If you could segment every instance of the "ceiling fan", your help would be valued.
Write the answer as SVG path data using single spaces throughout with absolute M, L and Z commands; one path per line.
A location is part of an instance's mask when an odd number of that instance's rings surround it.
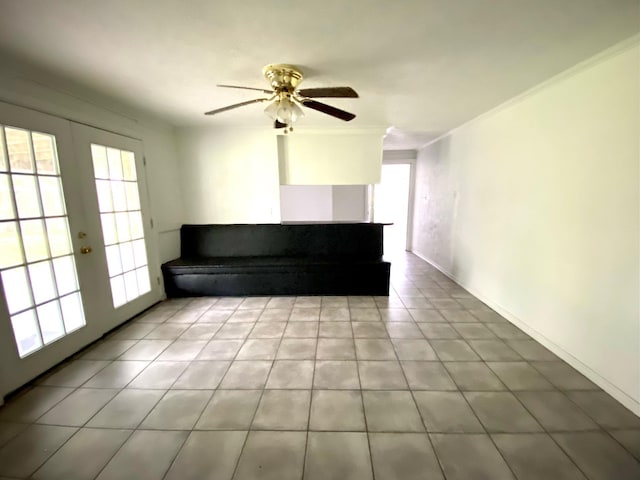
M 272 102 L 265 108 L 265 113 L 273 119 L 275 128 L 284 128 L 284 134 L 293 130 L 292 124 L 299 118 L 305 116 L 301 106 L 313 109 L 344 121 L 351 121 L 356 115 L 324 103 L 318 102 L 313 98 L 358 98 L 358 94 L 350 87 L 326 87 L 302 89 L 297 88 L 304 78 L 301 72 L 295 65 L 281 64 L 268 64 L 263 69 L 263 74 L 270 83 L 272 89 L 267 89 L 230 85 L 216 85 L 220 87 L 259 91 L 270 96 L 263 98 L 259 98 L 231 105 L 206 112 L 205 115 L 213 115 L 247 105 L 264 102 Z

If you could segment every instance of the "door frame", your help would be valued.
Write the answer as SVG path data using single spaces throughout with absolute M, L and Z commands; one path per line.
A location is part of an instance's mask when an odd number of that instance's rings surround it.
M 23 358 L 19 356 L 4 293 L 2 282 L 0 283 L 0 401 L 6 393 L 16 389 L 102 336 L 104 332 L 101 327 L 102 321 L 98 318 L 91 322 L 88 320 L 87 307 L 93 295 L 90 290 L 80 291 L 85 315 L 85 325 Z M 65 204 L 71 237 L 74 258 L 79 282 L 86 277 L 88 270 L 85 259 L 79 255 L 81 240 L 73 233 L 84 229 L 85 211 L 83 207 L 82 195 L 77 183 L 80 178 L 78 170 L 75 166 L 74 152 L 70 122 L 61 118 L 13 105 L 0 102 L 0 124 L 51 134 L 56 137 L 56 147 L 59 159 L 67 159 L 59 161 L 64 193 Z
M 413 225 L 415 197 L 415 181 L 416 159 L 416 152 L 398 151 L 402 154 L 395 154 L 395 151 L 384 151 L 382 165 L 391 165 L 404 164 L 410 166 L 408 199 L 407 212 L 407 226 L 405 248 L 406 251 L 412 251 L 413 245 Z M 374 205 L 375 185 L 367 191 L 369 197 L 367 203 L 371 211 L 371 217 L 372 221 L 375 217 Z M 410 152 L 414 155 L 409 155 Z
M 88 212 L 86 216 L 87 228 L 95 235 L 91 240 L 94 251 L 92 255 L 99 256 L 97 268 L 103 285 L 101 298 L 97 299 L 97 305 L 108 311 L 112 311 L 113 318 L 104 319 L 103 331 L 106 332 L 116 327 L 159 301 L 164 294 L 160 280 L 159 258 L 151 208 L 144 156 L 144 145 L 140 140 L 86 125 L 71 122 L 71 129 L 74 139 L 74 153 L 80 168 L 82 177 L 80 185 L 83 191 Z M 134 152 L 141 211 L 143 216 L 143 226 L 151 291 L 117 308 L 113 307 L 103 240 L 90 146 L 92 142 Z
M 146 172 L 138 176 L 141 204 L 147 211 L 144 223 L 151 291 L 144 306 L 133 309 L 123 309 L 124 314 L 114 323 L 102 318 L 99 308 L 95 308 L 97 295 L 84 287 L 90 277 L 80 272 L 91 268 L 90 256 L 80 255 L 80 248 L 87 240 L 78 238 L 77 232 L 88 230 L 86 223 L 90 218 L 91 209 L 85 205 L 86 191 L 85 177 L 78 164 L 83 160 L 77 153 L 78 146 L 73 134 L 74 126 L 91 128 L 106 134 L 137 142 L 141 145 L 141 159 L 136 158 L 136 170 L 146 169 L 142 140 L 126 134 L 78 123 L 64 116 L 48 113 L 37 107 L 24 106 L 4 101 L 0 96 L 0 123 L 33 131 L 55 134 L 58 157 L 67 159 L 60 162 L 60 166 L 72 244 L 86 321 L 84 326 L 20 359 L 16 345 L 2 285 L 0 281 L 0 407 L 5 395 L 23 386 L 93 342 L 102 337 L 105 333 L 131 318 L 163 298 L 162 284 L 158 282 L 160 275 L 157 230 L 151 227 L 153 213 L 149 195 Z M 110 289 L 107 296 L 111 303 Z M 94 166 L 89 166 L 92 175 Z M 102 235 L 101 227 L 96 231 Z M 96 315 L 91 322 L 91 314 Z

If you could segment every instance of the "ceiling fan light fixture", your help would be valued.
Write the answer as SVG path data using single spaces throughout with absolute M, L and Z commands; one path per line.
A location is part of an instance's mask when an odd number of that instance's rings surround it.
M 274 122 L 274 128 L 279 129 L 284 128 L 284 133 L 291 131 L 293 123 L 305 116 L 302 107 L 309 108 L 344 121 L 352 121 L 356 115 L 313 99 L 318 98 L 358 98 L 358 94 L 350 87 L 343 86 L 335 87 L 323 87 L 303 89 L 297 88 L 304 77 L 299 69 L 293 65 L 283 64 L 269 64 L 262 69 L 264 75 L 271 85 L 271 90 L 249 87 L 221 84 L 216 85 L 220 87 L 248 90 L 255 90 L 272 95 L 268 98 L 258 98 L 205 112 L 205 116 L 217 114 L 255 103 L 270 102 L 264 111 Z
M 279 105 L 277 111 L 277 120 L 282 123 L 289 125 L 295 121 L 294 116 L 293 105 L 291 101 L 287 98 L 280 99 Z
M 289 126 L 295 122 L 300 118 L 304 117 L 304 112 L 297 104 L 288 97 L 284 97 L 274 101 L 270 105 L 265 108 L 264 112 L 273 120 Z
M 265 108 L 264 112 L 273 120 L 277 120 L 277 114 L 279 106 L 280 100 L 278 99 L 271 103 Z
M 305 116 L 303 111 L 295 102 L 290 99 L 287 99 L 286 104 L 286 111 L 283 112 L 283 114 L 290 117 L 290 123 L 294 123 L 299 119 Z

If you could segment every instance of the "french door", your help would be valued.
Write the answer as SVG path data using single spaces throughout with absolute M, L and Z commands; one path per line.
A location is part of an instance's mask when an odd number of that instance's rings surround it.
M 85 242 L 98 260 L 93 280 L 98 283 L 100 309 L 108 312 L 103 329 L 109 330 L 153 304 L 160 298 L 159 271 L 155 242 L 150 241 L 153 233 L 149 208 L 149 199 L 145 177 L 142 143 L 138 140 L 79 124 L 71 124 L 76 156 L 81 166 L 83 196 L 88 214 L 86 218 L 87 235 Z
M 157 263 L 150 236 L 146 187 L 142 165 L 142 147 L 139 141 L 74 124 L 66 120 L 10 105 L 0 103 L 0 334 L 0 396 L 25 383 L 156 301 L 160 296 L 157 278 Z

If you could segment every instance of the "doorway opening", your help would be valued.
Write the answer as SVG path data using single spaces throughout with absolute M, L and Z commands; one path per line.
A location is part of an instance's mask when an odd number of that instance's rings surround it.
M 410 217 L 411 167 L 410 163 L 382 164 L 381 183 L 374 185 L 373 200 L 373 217 L 375 222 L 393 224 L 384 227 L 384 256 L 392 256 L 401 254 L 410 249 L 409 240 Z

